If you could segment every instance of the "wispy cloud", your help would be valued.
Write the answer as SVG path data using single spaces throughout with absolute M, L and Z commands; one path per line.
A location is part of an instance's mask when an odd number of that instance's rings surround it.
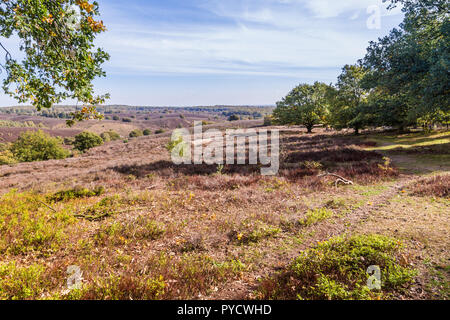
M 401 16 L 382 10 L 382 30 L 370 30 L 366 28 L 367 7 L 373 5 L 385 7 L 380 0 L 168 0 L 99 0 L 102 16 L 109 31 L 100 36 L 97 43 L 111 54 L 111 59 L 105 66 L 108 77 L 95 83 L 101 90 L 112 92 L 112 103 L 148 104 L 149 99 L 153 104 L 248 103 L 273 103 L 297 83 L 318 80 L 328 82 L 334 81 L 342 65 L 354 62 L 364 55 L 368 42 L 384 34 L 400 22 Z M 147 86 L 158 90 L 146 90 Z M 222 90 L 225 83 L 228 91 Z M 13 40 L 7 44 L 14 46 Z
M 363 7 L 374 1 L 356 1 L 348 0 L 347 4 L 339 6 L 337 2 L 321 0 L 291 1 L 272 0 L 252 1 L 217 1 L 195 2 L 196 6 L 226 20 L 222 24 L 210 24 L 194 21 L 169 24 L 163 29 L 159 28 L 160 21 L 135 23 L 127 20 L 125 24 L 111 23 L 110 28 L 111 32 L 102 38 L 102 44 L 113 53 L 112 67 L 137 71 L 152 72 L 184 73 L 251 74 L 298 77 L 303 68 L 330 68 L 353 62 L 363 54 L 368 41 L 365 20 L 354 15 Z M 353 21 L 343 24 L 338 21 L 321 18 L 337 16 L 345 12 L 353 12 L 351 17 Z M 151 15 L 152 7 L 146 4 L 146 9 Z M 347 29 L 350 23 L 357 27 L 352 30 Z

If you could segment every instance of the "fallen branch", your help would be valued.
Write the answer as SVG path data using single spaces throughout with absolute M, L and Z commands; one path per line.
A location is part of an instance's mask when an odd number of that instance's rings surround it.
M 95 215 L 97 216 L 91 215 L 75 214 L 74 217 L 88 220 L 89 221 L 97 221 L 107 217 L 111 215 L 110 213 L 103 213 L 105 214 Z
M 53 212 L 57 212 L 55 209 L 48 205 L 44 202 L 39 200 L 37 200 L 37 201 L 53 211 Z
M 335 185 L 336 189 L 338 185 L 340 183 L 342 183 L 346 185 L 352 185 L 354 184 L 352 181 L 345 178 L 339 175 L 333 173 L 327 172 L 324 173 L 317 176 L 320 178 L 323 177 L 332 176 L 336 178 Z
M 142 208 L 138 207 L 140 208 L 128 209 L 117 211 L 111 212 L 107 212 L 96 215 L 83 214 L 79 213 L 74 214 L 73 216 L 80 219 L 85 219 L 89 221 L 94 221 L 103 220 L 101 219 L 114 215 L 112 214 L 117 214 L 126 213 L 130 212 L 134 210 L 142 210 L 146 208 Z

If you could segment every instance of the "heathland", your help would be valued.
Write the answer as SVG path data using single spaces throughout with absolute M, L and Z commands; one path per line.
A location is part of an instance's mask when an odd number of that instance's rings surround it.
M 122 137 L 63 159 L 0 165 L 0 299 L 371 299 L 448 299 L 449 261 L 450 132 L 442 129 L 430 133 L 415 129 L 405 134 L 394 131 L 366 130 L 359 134 L 315 128 L 311 135 L 299 127 L 264 126 L 269 130 L 280 129 L 280 170 L 277 176 L 261 176 L 259 165 L 173 165 L 167 147 L 172 129 L 191 126 L 194 120 L 204 121 L 205 127 L 226 128 L 261 128 L 264 113 L 251 120 L 228 121 L 224 111 L 160 109 L 154 115 L 149 111 L 105 114 L 110 120 L 82 122 L 71 129 L 64 128 L 64 120 L 33 115 L 5 113 L 1 115 L 0 128 L 4 142 L 15 142 L 19 131 L 42 129 L 54 136 L 70 138 L 86 130 L 99 134 L 113 130 Z M 367 268 L 373 264 L 381 267 L 382 290 L 369 290 Z M 81 288 L 67 290 L 68 266 L 78 266 L 82 273 Z M 353 184 L 336 183 L 336 176 L 323 176 L 326 171 L 350 180 Z M 150 129 L 150 134 L 129 138 L 130 131 Z M 72 152 L 72 144 L 63 147 Z

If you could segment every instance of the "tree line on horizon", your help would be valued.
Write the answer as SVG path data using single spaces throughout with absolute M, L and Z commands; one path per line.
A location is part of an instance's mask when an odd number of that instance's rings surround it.
M 388 35 L 370 43 L 365 56 L 352 65 L 345 65 L 335 84 L 327 84 L 319 82 L 312 84 L 301 84 L 294 88 L 288 95 L 278 102 L 272 116 L 275 123 L 285 125 L 304 125 L 310 133 L 315 125 L 325 125 L 339 130 L 346 128 L 353 129 L 357 135 L 363 128 L 384 126 L 397 128 L 402 131 L 409 126 L 420 126 L 427 127 L 437 123 L 448 126 L 450 122 L 449 85 L 450 55 L 450 24 L 448 14 L 450 10 L 449 2 L 445 0 L 385 0 L 390 2 L 389 9 L 403 4 L 404 21 Z

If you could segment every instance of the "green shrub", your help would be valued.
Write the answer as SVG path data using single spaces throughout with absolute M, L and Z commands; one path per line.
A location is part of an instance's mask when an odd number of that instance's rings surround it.
M 129 118 L 124 118 L 123 117 L 122 122 L 127 122 L 128 123 L 133 121 Z
M 121 138 L 120 134 L 119 134 L 116 132 L 112 130 L 111 130 L 107 132 L 112 142 L 113 141 L 120 140 Z
M 144 137 L 145 136 L 147 136 L 151 135 L 151 131 L 149 129 L 145 129 L 143 132 Z
M 49 202 L 50 201 L 66 201 L 79 198 L 85 198 L 97 196 L 104 194 L 105 190 L 103 186 L 99 186 L 91 190 L 84 188 L 77 187 L 73 189 L 59 191 L 52 195 L 48 197 Z
M 333 216 L 334 212 L 329 209 L 325 208 L 317 208 L 319 209 L 311 210 L 307 211 L 305 218 L 299 221 L 300 225 L 305 226 L 309 226 L 315 224 L 319 222 L 327 219 Z
M 17 160 L 21 162 L 43 161 L 53 159 L 64 159 L 70 155 L 69 151 L 63 148 L 61 139 L 52 137 L 40 130 L 36 131 L 27 131 L 21 134 L 17 141 L 12 145 L 11 150 Z
M 129 135 L 130 138 L 133 138 L 143 136 L 143 134 L 142 130 L 138 129 L 131 131 Z
M 76 217 L 85 219 L 91 221 L 101 220 L 102 219 L 112 215 L 116 212 L 118 207 L 120 203 L 120 196 L 114 196 L 112 197 L 106 197 L 97 203 L 86 209 L 83 213 L 75 215 Z
M 16 163 L 17 161 L 14 156 L 10 149 L 11 148 L 11 144 L 0 144 L 0 165 L 8 165 Z
M 18 267 L 14 261 L 9 263 L 0 264 L 0 299 L 5 300 L 15 300 L 36 299 L 43 293 L 44 289 L 47 284 L 43 275 L 45 269 L 42 265 L 35 264 L 28 267 Z
M 98 135 L 94 133 L 90 132 L 83 132 L 75 136 L 75 140 L 74 145 L 75 149 L 79 150 L 80 151 L 85 151 L 94 147 L 102 145 L 104 142 L 102 138 Z
M 165 130 L 163 129 L 157 129 L 155 132 L 155 134 L 160 134 L 165 132 Z
M 301 253 L 286 270 L 277 277 L 264 281 L 260 290 L 262 298 L 275 299 L 317 299 L 321 300 L 338 299 L 376 299 L 389 298 L 391 294 L 402 292 L 405 286 L 412 282 L 416 272 L 407 266 L 400 264 L 398 257 L 402 248 L 401 243 L 394 239 L 378 235 L 362 235 L 348 238 L 344 237 L 333 238 Z M 381 273 L 381 290 L 377 289 L 370 290 L 367 285 L 369 277 L 367 271 L 369 266 L 379 266 Z
M 46 197 L 42 195 L 31 193 L 24 193 L 20 194 L 13 190 L 12 191 L 0 197 L 0 228 L 2 236 L 0 238 L 0 256 L 11 254 L 16 255 L 33 252 L 42 255 L 46 255 L 54 253 L 67 238 L 67 227 L 77 221 L 73 214 L 73 208 L 68 207 L 54 211 L 45 205 Z
M 111 141 L 111 138 L 108 132 L 104 132 L 100 134 L 100 136 L 105 143 Z

